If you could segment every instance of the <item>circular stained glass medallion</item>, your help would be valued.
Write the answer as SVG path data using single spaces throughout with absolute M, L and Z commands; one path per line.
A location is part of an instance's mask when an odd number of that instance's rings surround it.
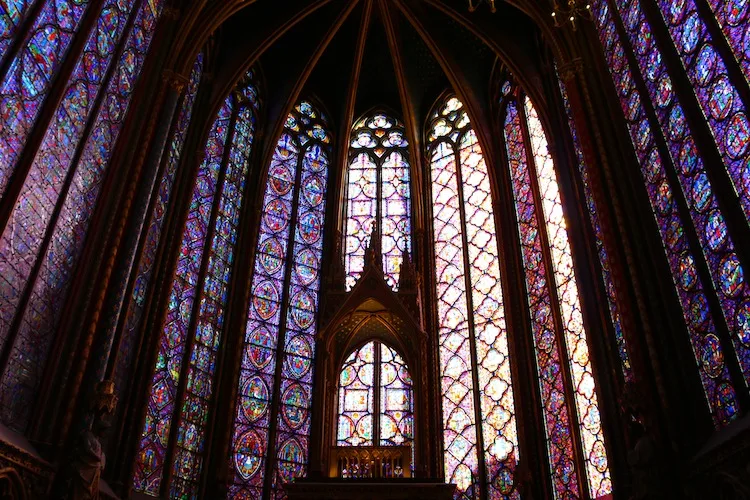
M 512 493 L 514 488 L 512 471 L 508 468 L 504 466 L 500 466 L 495 475 L 492 481 L 493 487 L 499 492 L 504 495 L 508 495 Z
M 318 144 L 313 144 L 306 150 L 304 157 L 304 169 L 310 171 L 315 172 L 319 172 L 326 168 L 328 164 L 327 156 L 322 147 Z
M 253 422 L 265 414 L 268 406 L 269 398 L 269 394 L 267 386 L 261 377 L 256 376 L 246 381 L 242 389 L 242 397 L 240 401 L 242 413 L 249 422 Z
M 696 48 L 702 32 L 701 27 L 701 23 L 696 12 L 692 12 L 686 21 L 681 31 L 682 33 L 681 41 L 682 49 L 688 54 L 693 52 Z
M 704 212 L 710 205 L 712 198 L 711 188 L 709 182 L 709 181 L 704 172 L 700 172 L 694 178 L 691 186 L 693 207 L 700 212 Z
M 253 292 L 253 304 L 255 309 L 261 318 L 266 320 L 273 316 L 278 309 L 279 296 L 276 288 L 271 281 L 264 281 L 254 287 Z
M 282 445 L 279 452 L 279 462 L 278 469 L 280 474 L 284 479 L 286 483 L 299 476 L 304 475 L 306 459 L 304 451 L 296 439 L 291 438 Z
M 718 386 L 716 393 L 716 406 L 719 408 L 718 413 L 718 417 L 723 424 L 727 424 L 736 418 L 738 414 L 738 403 L 736 393 L 733 387 L 729 383 L 725 382 Z
M 685 290 L 689 290 L 693 288 L 697 281 L 697 271 L 694 265 L 694 261 L 691 255 L 686 253 L 681 256 L 679 265 L 680 269 L 679 281 L 681 285 Z
M 750 302 L 745 301 L 739 306 L 736 314 L 737 332 L 738 337 L 743 344 L 750 347 Z
M 313 244 L 317 242 L 321 235 L 322 225 L 320 216 L 314 212 L 308 212 L 300 217 L 299 224 L 299 228 L 302 239 L 309 244 Z
M 313 207 L 318 206 L 322 201 L 325 193 L 325 187 L 322 179 L 318 176 L 310 176 L 303 182 L 302 193 L 305 199 Z
M 704 369 L 709 376 L 714 378 L 720 375 L 724 365 L 724 361 L 719 339 L 714 334 L 708 334 L 703 339 L 701 349 L 701 359 Z
M 312 296 L 304 290 L 297 293 L 291 300 L 292 314 L 294 321 L 302 330 L 305 330 L 313 324 L 315 319 L 315 302 Z
M 300 284 L 307 285 L 313 282 L 318 275 L 318 270 L 319 262 L 316 253 L 311 249 L 306 249 L 295 256 L 295 271 Z
M 283 260 L 284 254 L 283 248 L 280 242 L 274 238 L 268 238 L 260 246 L 260 252 L 259 259 L 263 267 L 269 275 L 271 275 L 277 272 L 281 266 Z
M 721 288 L 726 295 L 733 297 L 737 295 L 742 289 L 744 282 L 744 274 L 743 269 L 736 254 L 732 253 L 723 258 L 721 262 L 721 272 L 720 270 Z
M 714 70 L 717 59 L 717 55 L 712 46 L 708 45 L 704 45 L 699 52 L 696 67 L 695 65 L 698 79 L 698 83 L 700 86 L 704 86 L 708 84 L 709 80 L 714 74 Z
M 288 202 L 286 200 L 278 199 L 274 199 L 267 204 L 264 211 L 264 219 L 269 230 L 273 232 L 279 232 L 286 228 L 288 224 L 290 215 Z
M 702 293 L 695 293 L 690 300 L 690 319 L 693 325 L 697 328 L 701 327 L 708 321 L 708 306 L 706 298 Z
M 718 210 L 714 210 L 709 214 L 705 229 L 705 235 L 707 239 L 708 246 L 715 251 L 721 248 L 725 242 L 727 233 L 724 218 Z
M 285 195 L 291 189 L 293 181 L 294 181 L 292 173 L 286 165 L 282 164 L 277 164 L 272 166 L 269 173 L 269 183 L 274 192 L 281 196 Z
M 283 406 L 283 414 L 285 422 L 293 429 L 297 429 L 305 423 L 308 412 L 308 398 L 306 392 L 300 384 L 293 384 L 285 390 L 282 396 Z
M 309 371 L 311 366 L 312 350 L 309 343 L 304 335 L 297 335 L 290 342 L 287 350 L 290 354 L 285 358 L 286 369 L 291 377 L 297 379 L 301 379 Z
M 750 123 L 744 113 L 735 113 L 732 117 L 727 128 L 727 132 L 725 136 L 725 140 L 728 154 L 735 159 L 741 159 L 747 151 L 750 146 Z
M 275 336 L 271 334 L 267 328 L 260 326 L 249 336 L 247 343 L 247 356 L 249 360 L 256 368 L 261 369 L 268 365 L 272 357 L 275 341 Z
M 264 441 L 256 431 L 250 430 L 239 437 L 235 445 L 234 462 L 236 470 L 245 481 L 250 479 L 259 471 L 265 449 Z
M 734 97 L 733 89 L 731 84 L 726 76 L 722 76 L 712 85 L 709 101 L 709 109 L 712 116 L 718 120 L 724 120 L 728 115 L 732 108 Z

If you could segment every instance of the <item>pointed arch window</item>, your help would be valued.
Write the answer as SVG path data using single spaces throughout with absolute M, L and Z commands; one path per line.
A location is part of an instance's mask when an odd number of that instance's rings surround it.
M 140 328 L 147 296 L 165 221 L 179 167 L 187 162 L 182 162 L 183 150 L 203 70 L 204 57 L 202 51 L 195 61 L 182 102 L 179 113 L 174 122 L 171 137 L 163 163 L 161 177 L 156 193 L 148 227 L 143 237 L 142 246 L 137 270 L 132 280 L 132 293 L 126 307 L 125 319 L 122 325 L 109 325 L 114 329 L 119 327 L 123 329 L 121 334 L 122 340 L 119 344 L 114 372 L 115 386 L 118 394 L 125 394 L 128 388 L 130 372 L 136 350 L 135 345 Z
M 256 255 L 251 282 L 244 344 L 232 438 L 230 497 L 260 498 L 264 491 L 281 493 L 281 484 L 306 474 L 308 458 L 316 325 L 329 161 L 331 140 L 327 121 L 318 108 L 308 101 L 301 101 L 289 114 L 268 168 Z
M 221 343 L 240 212 L 249 165 L 248 161 L 254 138 L 258 108 L 257 92 L 251 71 L 223 103 L 211 128 L 205 148 L 206 155 L 198 170 L 173 276 L 165 320 L 160 333 L 156 363 L 151 381 L 142 434 L 137 453 L 133 483 L 135 490 L 152 495 L 179 498 L 197 496 L 213 391 L 216 360 Z
M 346 252 L 345 264 L 347 291 L 352 289 L 364 267 L 365 253 L 375 226 L 380 237 L 379 244 L 382 250 L 384 275 L 387 282 L 393 289 L 397 289 L 399 273 L 404 253 L 411 250 L 411 210 L 409 153 L 403 123 L 382 112 L 376 112 L 359 119 L 352 129 L 349 153 L 349 166 L 347 172 L 347 193 L 345 238 Z
M 468 115 L 460 101 L 453 95 L 440 101 L 432 114 L 428 130 L 428 153 L 432 183 L 433 229 L 437 294 L 440 376 L 442 392 L 444 464 L 446 481 L 455 483 L 461 498 L 477 498 L 481 495 L 494 498 L 517 498 L 519 494 L 514 485 L 515 470 L 520 458 L 518 443 L 509 349 L 500 272 L 500 254 L 498 249 L 488 168 Z
M 594 20 L 625 118 L 669 264 L 709 409 L 717 428 L 726 425 L 740 414 L 740 409 L 735 386 L 747 387 L 750 381 L 750 289 L 745 280 L 742 256 L 736 250 L 733 231 L 740 223 L 746 226 L 750 207 L 750 171 L 750 124 L 745 104 L 738 94 L 737 86 L 747 83 L 729 78 L 727 66 L 736 66 L 738 61 L 720 56 L 715 46 L 729 42 L 737 55 L 736 33 L 728 17 L 717 10 L 718 3 L 711 4 L 726 35 L 712 33 L 692 0 L 681 2 L 656 2 L 656 15 L 649 19 L 640 1 L 600 1 L 593 3 Z M 744 214 L 734 218 L 734 228 L 727 223 L 726 204 L 719 203 L 717 182 L 735 187 Z M 672 84 L 672 77 L 686 78 L 693 84 L 693 92 L 682 92 Z M 728 364 L 735 365 L 743 377 L 737 381 L 733 379 Z M 706 126 L 710 135 L 695 133 Z M 716 311 L 709 307 L 711 301 L 720 304 Z M 741 17 L 747 15 L 740 9 L 732 14 Z M 705 121 L 691 118 L 702 113 Z M 657 40 L 657 30 L 665 35 Z M 723 169 L 708 167 L 723 164 Z M 677 58 L 669 59 L 675 50 Z
M 520 239 L 520 245 L 540 390 L 552 484 L 556 498 L 564 498 L 570 495 L 600 497 L 611 493 L 612 487 L 595 383 L 590 359 L 587 334 L 578 292 L 578 287 L 554 162 L 548 150 L 546 134 L 531 100 L 518 90 L 510 90 L 506 97 L 503 122 L 504 136 Z
M 59 0 L 39 0 L 35 2 L 4 2 L 0 15 L 4 22 L 0 37 L 0 99 L 3 103 L 0 137 L 0 193 L 12 208 L 0 235 L 0 267 L 4 270 L 0 284 L 0 343 L 6 364 L 0 368 L 0 418 L 12 428 L 23 431 L 27 425 L 62 308 L 69 290 L 72 274 L 82 252 L 92 215 L 163 6 L 161 1 L 140 0 L 92 2 L 70 2 Z M 79 33 L 83 18 L 88 12 L 94 21 L 88 33 Z M 85 40 L 78 54 L 71 52 L 71 43 L 76 34 Z M 28 144 L 33 129 L 39 129 L 42 137 L 40 145 Z M 49 122 L 41 123 L 41 108 L 49 108 Z M 70 60 L 70 74 L 60 73 L 64 60 Z M 59 103 L 48 98 L 53 87 L 58 90 Z
M 371 341 L 351 353 L 343 364 L 339 377 L 337 432 L 337 446 L 389 446 L 409 444 L 413 443 L 413 386 L 408 367 L 398 352 L 389 346 L 378 341 Z

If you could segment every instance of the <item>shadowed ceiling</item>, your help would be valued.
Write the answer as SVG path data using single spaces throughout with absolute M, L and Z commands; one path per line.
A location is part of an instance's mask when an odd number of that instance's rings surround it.
M 192 44 L 203 36 L 195 30 L 207 30 L 207 20 L 214 16 L 215 29 L 209 43 L 215 83 L 213 101 L 216 106 L 250 65 L 262 68 L 263 88 L 271 134 L 279 131 L 289 107 L 301 96 L 315 96 L 327 111 L 335 131 L 345 133 L 355 118 L 375 107 L 390 109 L 403 120 L 418 144 L 420 131 L 435 100 L 447 89 L 454 89 L 478 122 L 489 123 L 490 82 L 493 69 L 499 60 L 511 69 L 530 94 L 538 94 L 533 87 L 540 81 L 540 31 L 528 16 L 506 2 L 498 2 L 496 13 L 492 13 L 485 2 L 476 12 L 469 12 L 465 0 L 261 0 L 246 2 L 244 7 L 207 5 L 197 17 Z M 199 50 L 186 40 L 184 54 Z M 216 16 L 227 17 L 221 23 Z

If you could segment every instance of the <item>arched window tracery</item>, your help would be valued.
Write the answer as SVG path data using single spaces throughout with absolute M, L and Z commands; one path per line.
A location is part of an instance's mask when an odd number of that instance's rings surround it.
M 269 165 L 256 256 L 251 283 L 237 403 L 232 434 L 231 478 L 229 488 L 230 498 L 259 498 L 269 487 L 271 496 L 282 497 L 281 484 L 306 473 L 307 468 L 316 326 L 329 161 L 331 140 L 326 118 L 311 102 L 302 100 L 289 114 Z
M 594 19 L 630 134 L 655 217 L 659 227 L 706 398 L 715 425 L 721 428 L 741 413 L 736 388 L 750 382 L 750 305 L 741 254 L 735 247 L 733 229 L 727 222 L 725 208 L 719 202 L 714 184 L 725 180 L 734 186 L 746 219 L 735 224 L 747 224 L 750 147 L 750 129 L 746 107 L 737 90 L 738 81 L 731 80 L 726 66 L 738 64 L 735 60 L 723 58 L 716 49 L 716 44 L 729 42 L 736 52 L 738 39 L 725 9 L 710 2 L 726 38 L 711 33 L 692 0 L 675 2 L 597 1 L 593 5 Z M 693 92 L 685 92 L 673 85 L 672 78 L 687 78 L 693 86 Z M 704 124 L 690 120 L 686 109 L 694 109 L 705 118 Z M 743 380 L 733 380 L 728 364 L 737 364 Z M 705 139 L 694 130 L 707 125 L 712 140 Z M 742 18 L 747 12 L 730 9 L 733 17 Z M 673 49 L 676 53 L 676 64 L 666 63 Z M 712 167 L 714 157 L 721 159 L 723 169 Z M 715 299 L 720 307 L 714 312 L 708 305 Z M 655 38 L 654 31 L 666 33 L 666 38 Z M 647 11 L 658 14 L 647 19 Z
M 380 245 L 383 257 L 383 268 L 386 281 L 393 289 L 397 288 L 403 253 L 411 250 L 411 211 L 409 151 L 403 124 L 399 121 L 382 112 L 374 112 L 360 119 L 352 128 L 347 175 L 345 246 L 346 288 L 350 291 L 364 268 L 365 252 L 376 223 L 381 238 Z
M 341 368 L 338 381 L 337 446 L 388 446 L 409 444 L 413 443 L 413 422 L 414 404 L 412 379 L 406 363 L 399 353 L 391 347 L 379 341 L 370 341 L 352 352 L 346 359 Z
M 198 169 L 172 281 L 165 320 L 160 332 L 156 364 L 149 389 L 145 420 L 137 453 L 133 484 L 137 491 L 156 496 L 164 494 L 172 498 L 197 497 L 202 468 L 209 409 L 212 401 L 217 357 L 221 344 L 240 213 L 249 166 L 248 161 L 254 138 L 258 109 L 257 91 L 251 70 L 232 94 L 225 99 L 209 132 L 205 158 Z
M 116 364 L 114 371 L 115 387 L 119 394 L 125 394 L 130 383 L 128 378 L 132 373 L 131 368 L 136 351 L 137 338 L 140 331 L 148 292 L 160 242 L 178 171 L 182 163 L 183 150 L 204 66 L 204 57 L 202 51 L 194 63 L 180 109 L 173 126 L 172 134 L 165 157 L 163 168 L 149 222 L 143 238 L 142 248 L 137 269 L 133 278 L 132 292 L 124 317 L 122 339 L 119 346 Z
M 597 497 L 611 493 L 612 485 L 588 343 L 562 203 L 559 192 L 554 162 L 548 150 L 546 134 L 530 99 L 511 87 L 506 94 L 503 125 L 519 233 L 527 296 L 544 417 L 550 470 L 555 496 L 561 498 L 586 494 Z M 580 445 L 581 456 L 576 455 Z
M 60 304 L 65 302 L 74 269 L 81 255 L 94 208 L 162 9 L 162 2 L 145 0 L 105 1 L 98 13 L 91 12 L 94 22 L 88 33 L 78 33 L 82 19 L 93 3 L 56 0 L 40 0 L 40 9 L 31 9 L 31 2 L 15 2 L 0 14 L 11 21 L 1 38 L 0 94 L 3 104 L 3 126 L 0 130 L 0 192 L 11 209 L 0 239 L 0 266 L 3 270 L 0 298 L 0 341 L 6 362 L 2 368 L 0 414 L 7 425 L 20 431 L 26 428 L 61 311 Z M 52 111 L 49 123 L 38 122 L 40 109 L 56 105 L 46 100 L 54 83 L 61 89 L 61 100 Z M 70 59 L 72 71 L 63 82 L 54 82 L 65 59 Z M 70 53 L 71 41 L 78 34 L 86 39 L 79 53 Z M 24 13 L 35 14 L 27 34 L 19 30 Z M 40 128 L 41 143 L 37 146 L 26 143 L 33 128 Z M 9 41 L 14 37 L 24 37 L 16 45 Z M 11 180 L 17 189 L 8 191 Z
M 500 256 L 497 243 L 489 175 L 482 151 L 462 103 L 454 96 L 442 99 L 432 114 L 428 131 L 428 155 L 431 159 L 433 222 L 439 327 L 438 334 L 443 413 L 444 466 L 446 480 L 455 483 L 461 498 L 477 498 L 480 489 L 491 497 L 518 498 L 520 493 L 514 488 L 514 473 L 520 457 L 519 453 L 507 331 L 505 319 L 500 271 Z

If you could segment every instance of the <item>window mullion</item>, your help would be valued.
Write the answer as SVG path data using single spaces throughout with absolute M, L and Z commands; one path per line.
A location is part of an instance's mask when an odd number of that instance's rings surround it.
M 269 414 L 268 433 L 268 445 L 266 451 L 266 459 L 263 483 L 263 499 L 268 500 L 271 496 L 272 485 L 277 463 L 276 450 L 276 439 L 278 424 L 278 415 L 280 407 L 282 371 L 285 354 L 285 343 L 287 318 L 289 308 L 293 255 L 296 239 L 296 230 L 299 206 L 299 198 L 302 190 L 301 185 L 302 172 L 304 168 L 304 154 L 312 144 L 308 142 L 307 146 L 299 149 L 297 160 L 297 165 L 293 187 L 294 192 L 292 209 L 289 221 L 289 229 L 290 235 L 286 250 L 285 263 L 287 270 L 284 275 L 284 281 L 282 287 L 280 314 L 275 356 L 276 357 L 273 393 Z M 298 144 L 296 136 L 294 141 Z
M 374 341 L 374 378 L 373 383 L 374 389 L 373 393 L 374 397 L 373 434 L 373 446 L 381 446 L 381 437 L 380 433 L 381 427 L 380 415 L 381 415 L 380 401 L 381 381 L 380 373 L 381 365 L 381 343 L 378 341 Z
M 203 293 L 213 239 L 216 232 L 216 222 L 221 204 L 226 176 L 236 125 L 238 118 L 240 107 L 235 99 L 225 141 L 221 167 L 217 180 L 217 186 L 212 205 L 207 232 L 203 245 L 202 261 L 195 289 L 195 298 L 193 302 L 180 371 L 180 380 L 175 398 L 175 414 L 172 420 L 164 463 L 165 470 L 161 485 L 162 495 L 169 496 L 172 479 L 176 449 L 177 435 L 183 416 L 183 404 L 187 388 L 187 382 L 190 364 L 190 360 L 195 342 L 195 336 Z
M 50 80 L 46 96 L 29 131 L 22 149 L 14 165 L 11 165 L 12 171 L 0 203 L 0 228 L 4 230 L 8 223 L 31 168 L 50 124 L 60 103 L 64 97 L 71 76 L 77 65 L 81 55 L 85 48 L 91 31 L 95 29 L 105 0 L 94 0 L 84 14 L 77 31 L 61 64 Z M 37 16 L 47 0 L 39 0 L 34 8 L 38 12 L 30 12 L 27 20 L 22 22 L 27 25 L 22 27 L 25 33 L 17 33 L 16 38 L 0 68 L 0 82 L 5 83 L 12 62 L 19 56 L 23 50 L 28 34 L 35 21 L 30 15 Z M 125 27 L 121 40 L 125 38 L 130 27 Z M 119 58 L 120 52 L 116 52 L 115 56 Z M 83 137 L 89 135 L 87 130 Z
M 539 189 L 536 164 L 529 133 L 527 118 L 521 94 L 516 101 L 530 182 L 531 190 L 541 246 L 541 251 L 546 271 L 545 276 L 549 295 L 552 315 L 554 319 L 556 344 L 560 355 L 560 368 L 565 388 L 566 403 L 570 417 L 576 420 L 568 423 L 571 433 L 572 446 L 575 456 L 575 463 L 578 474 L 579 491 L 584 498 L 590 498 L 588 477 L 585 466 L 585 461 L 581 445 L 581 438 L 578 426 L 581 420 L 575 400 L 575 387 L 570 371 L 570 355 L 568 351 L 564 334 L 564 327 L 560 309 L 561 305 L 558 293 L 546 224 L 546 217 L 542 209 L 542 199 Z M 542 401 L 546 405 L 548 401 Z
M 459 211 L 461 224 L 462 256 L 464 267 L 464 276 L 468 322 L 472 380 L 472 387 L 474 410 L 479 482 L 479 491 L 474 493 L 474 498 L 483 498 L 487 496 L 485 491 L 487 482 L 485 464 L 485 452 L 483 438 L 480 390 L 478 378 L 478 362 L 476 348 L 474 317 L 473 313 L 474 309 L 472 295 L 471 264 L 469 260 L 468 241 L 466 234 L 467 220 L 465 212 L 464 187 L 462 171 L 460 140 L 455 140 L 453 153 L 455 157 L 457 188 L 459 203 Z M 462 131 L 460 138 L 468 131 Z
M 48 221 L 43 238 L 36 255 L 33 266 L 24 286 L 23 292 L 19 301 L 4 344 L 0 353 L 0 378 L 4 378 L 6 373 L 11 353 L 19 332 L 22 321 L 35 284 L 48 249 L 64 204 L 72 182 L 78 169 L 80 160 L 106 94 L 106 90 L 112 77 L 119 66 L 119 62 L 130 32 L 140 8 L 140 1 L 134 5 L 114 52 L 110 63 L 97 94 L 96 99 L 88 115 L 86 124 L 82 134 L 78 138 L 78 142 L 58 195 L 56 204 Z M 20 180 L 17 184 L 18 190 L 14 194 L 6 193 L 0 213 L 0 227 L 5 228 L 16 206 L 16 198 L 24 184 Z M 30 152 L 27 163 L 26 174 L 31 167 L 36 155 L 36 148 L 31 152 L 28 143 L 25 152 Z M 39 137 L 40 143 L 47 130 L 43 130 Z M 71 72 L 75 65 L 75 60 L 71 67 Z

